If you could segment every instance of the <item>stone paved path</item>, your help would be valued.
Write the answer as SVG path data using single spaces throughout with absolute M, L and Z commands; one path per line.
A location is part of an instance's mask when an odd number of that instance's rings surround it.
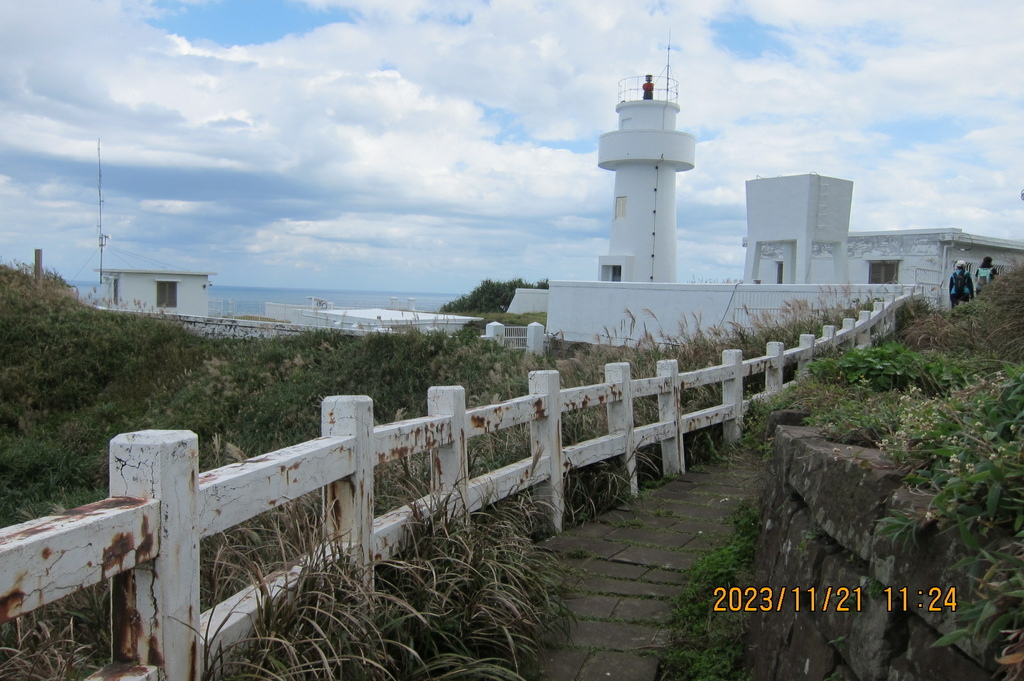
M 576 617 L 566 637 L 552 638 L 541 660 L 547 681 L 652 681 L 658 677 L 658 649 L 670 642 L 670 633 L 665 627 L 672 609 L 671 599 L 680 592 L 688 568 L 700 553 L 716 546 L 732 531 L 727 518 L 744 498 L 755 500 L 761 489 L 757 464 L 737 463 L 726 465 L 699 466 L 662 487 L 642 494 L 640 498 L 591 522 L 544 541 L 541 546 L 558 553 L 562 562 L 573 570 L 567 586 L 571 589 L 569 604 Z

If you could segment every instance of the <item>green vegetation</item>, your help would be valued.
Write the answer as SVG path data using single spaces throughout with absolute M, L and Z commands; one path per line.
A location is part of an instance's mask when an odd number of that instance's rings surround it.
M 227 654 L 220 678 L 230 681 L 273 678 L 283 681 L 336 678 L 362 681 L 434 679 L 438 678 L 516 681 L 533 669 L 543 633 L 564 624 L 566 612 L 557 592 L 559 574 L 553 555 L 536 550 L 528 537 L 540 520 L 536 506 L 520 498 L 467 520 L 447 520 L 437 512 L 414 527 L 415 542 L 405 557 L 377 564 L 375 589 L 368 589 L 359 572 L 317 551 L 310 537 L 316 536 L 303 517 L 283 528 L 281 544 L 289 556 L 314 552 L 315 559 L 297 581 L 292 597 L 271 604 L 264 610 L 252 638 Z M 254 564 L 254 578 L 266 575 L 271 568 Z
M 440 308 L 440 312 L 457 314 L 468 313 L 502 313 L 507 310 L 513 299 L 517 288 L 531 288 L 548 289 L 547 279 L 532 285 L 519 277 L 508 281 L 496 281 L 489 279 L 483 280 L 473 291 L 445 304 Z
M 319 436 L 319 402 L 331 394 L 366 394 L 372 398 L 378 423 L 425 415 L 428 386 L 463 385 L 471 407 L 526 394 L 529 370 L 559 369 L 563 387 L 603 382 L 605 363 L 629 361 L 635 376 L 654 376 L 659 359 L 677 359 L 683 371 L 719 363 L 723 348 L 740 347 L 748 357 L 762 354 L 767 340 L 796 345 L 799 336 L 856 313 L 853 309 L 824 314 L 796 305 L 748 330 L 685 332 L 673 338 L 650 338 L 638 348 L 588 346 L 558 349 L 543 358 L 516 352 L 479 339 L 475 330 L 454 335 L 410 333 L 353 338 L 323 331 L 261 342 L 196 338 L 164 320 L 95 310 L 79 303 L 60 279 L 50 275 L 39 288 L 22 268 L 0 266 L 0 345 L 6 354 L 0 381 L 0 522 L 5 525 L 106 497 L 107 442 L 116 434 L 150 428 L 193 430 L 200 438 L 200 467 L 205 470 Z M 551 588 L 555 568 L 529 549 L 539 529 L 534 515 L 513 509 L 526 525 L 514 526 L 498 507 L 468 523 L 437 524 L 440 535 L 423 532 L 415 554 L 379 567 L 378 590 L 357 592 L 358 573 L 315 562 L 297 598 L 264 613 L 263 628 L 248 649 L 253 654 L 230 670 L 231 678 L 328 678 L 345 669 L 346 678 L 515 678 L 530 671 L 540 630 L 557 622 L 562 608 Z M 0 679 L 77 678 L 83 669 L 104 664 L 110 646 L 107 622 L 110 601 L 102 589 L 88 589 L 0 628 Z M 288 567 L 319 533 L 317 499 L 304 499 L 202 542 L 201 597 L 205 608 L 261 576 Z M 568 480 L 569 515 L 584 520 L 615 501 L 624 488 L 612 464 L 574 472 Z M 378 467 L 374 488 L 378 514 L 423 494 L 427 461 L 411 460 Z M 470 441 L 471 475 L 529 456 L 529 429 L 519 428 Z M 565 441 L 581 441 L 606 431 L 604 409 L 592 409 L 563 417 Z M 720 399 L 711 386 L 685 393 L 685 411 L 710 406 Z M 688 452 L 715 451 L 717 433 L 688 435 Z M 655 399 L 638 401 L 637 422 L 657 421 Z M 657 453 L 644 452 L 643 476 L 654 475 Z M 365 671 L 353 671 L 355 659 L 368 660 Z
M 753 573 L 759 514 L 758 509 L 745 503 L 731 517 L 733 532 L 726 544 L 702 557 L 687 571 L 687 584 L 678 598 L 671 622 L 676 643 L 663 661 L 665 678 L 675 681 L 746 681 L 749 677 L 744 664 L 744 638 L 746 631 L 746 614 L 738 612 L 712 612 L 715 589 L 749 585 Z
M 810 422 L 836 441 L 881 448 L 907 475 L 906 483 L 934 495 L 927 508 L 885 518 L 882 530 L 911 542 L 926 527 L 959 534 L 978 553 L 964 564 L 979 581 L 974 602 L 959 613 L 962 629 L 943 639 L 943 644 L 971 634 L 990 642 L 1001 639 L 1007 647 L 1002 662 L 1011 678 L 1024 672 L 1024 421 L 1024 268 L 1010 269 L 977 300 L 944 313 L 913 311 L 899 331 L 898 341 L 811 364 L 810 377 L 771 402 L 773 407 L 800 407 L 811 413 Z M 1002 548 L 993 548 L 993 541 L 1002 538 Z

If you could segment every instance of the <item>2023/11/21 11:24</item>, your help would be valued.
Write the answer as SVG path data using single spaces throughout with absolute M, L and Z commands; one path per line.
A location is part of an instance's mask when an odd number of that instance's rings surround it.
M 714 604 L 712 610 L 716 612 L 781 612 L 784 607 L 800 613 L 801 609 L 812 612 L 859 612 L 863 609 L 865 593 L 863 587 L 782 587 L 717 587 L 713 590 Z M 926 590 L 913 590 L 906 587 L 898 588 L 886 587 L 877 593 L 885 595 L 885 604 L 888 611 L 907 611 L 915 608 L 930 612 L 955 612 L 957 604 L 956 587 L 941 588 L 933 587 Z

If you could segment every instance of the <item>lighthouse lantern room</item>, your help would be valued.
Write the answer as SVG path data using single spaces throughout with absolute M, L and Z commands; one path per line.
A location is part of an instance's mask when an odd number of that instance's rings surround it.
M 613 218 L 608 256 L 599 257 L 599 281 L 676 283 L 676 172 L 693 169 L 695 156 L 695 139 L 693 135 L 675 130 L 678 111 L 678 81 L 667 77 L 645 76 L 625 79 L 619 83 L 618 130 L 601 135 L 599 139 L 598 167 L 615 171 Z

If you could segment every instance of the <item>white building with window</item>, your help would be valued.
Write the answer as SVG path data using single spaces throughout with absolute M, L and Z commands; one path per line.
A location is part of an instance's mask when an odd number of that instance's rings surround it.
M 748 234 L 743 243 L 747 250 L 744 283 L 755 284 L 881 285 L 890 284 L 922 286 L 929 297 L 939 306 L 948 306 L 948 281 L 957 260 L 965 260 L 973 276 L 984 256 L 991 256 L 998 270 L 1024 257 L 1024 243 L 968 234 L 959 229 L 928 229 L 849 232 L 853 185 L 851 181 L 812 174 L 750 180 L 746 183 Z
M 203 316 L 208 315 L 208 294 L 211 286 L 210 277 L 217 273 L 167 270 L 115 269 L 104 268 L 102 272 L 102 286 L 99 292 L 100 297 L 99 304 L 110 309 L 116 309 Z

